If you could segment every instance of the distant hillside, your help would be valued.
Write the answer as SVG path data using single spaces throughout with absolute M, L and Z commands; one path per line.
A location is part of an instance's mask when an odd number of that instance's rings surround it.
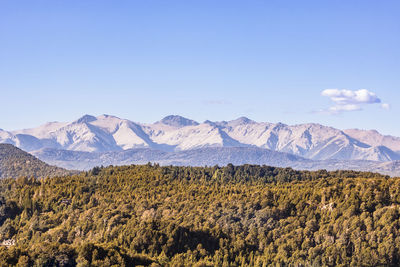
M 215 147 L 213 148 L 205 148 L 173 152 L 167 152 L 156 150 L 143 148 L 139 149 L 130 149 L 122 151 L 100 153 L 96 152 L 87 152 L 52 149 L 47 148 L 32 152 L 39 159 L 49 164 L 59 166 L 67 169 L 84 170 L 88 170 L 96 166 L 143 164 L 150 162 L 157 163 L 165 166 L 169 165 L 188 166 L 215 166 L 213 165 L 226 166 L 229 162 L 235 165 L 248 164 L 268 165 L 278 167 L 290 167 L 300 170 L 316 170 L 325 169 L 330 171 L 341 170 L 350 170 L 376 172 L 392 176 L 396 176 L 400 177 L 400 161 L 385 162 L 361 160 L 311 160 L 287 153 L 280 152 L 254 147 L 233 147 L 222 148 Z
M 71 172 L 61 168 L 49 165 L 45 163 L 28 153 L 12 145 L 8 144 L 0 144 L 0 178 L 14 178 L 24 176 L 45 177 L 49 176 L 64 175 L 71 174 Z
M 195 166 L 212 166 L 217 165 L 224 166 L 230 163 L 237 165 L 244 164 L 253 164 L 268 165 L 280 167 L 296 167 L 300 168 L 304 165 L 308 167 L 313 165 L 311 160 L 290 154 L 254 147 L 231 147 L 221 148 L 215 147 L 213 148 L 205 148 L 174 152 L 167 152 L 143 148 L 141 149 L 131 149 L 122 151 L 101 153 L 74 151 L 51 149 L 44 149 L 32 152 L 38 158 L 50 164 L 60 166 L 64 168 L 71 169 L 87 170 L 97 166 L 140 164 L 144 164 L 148 162 L 158 163 L 162 165 Z

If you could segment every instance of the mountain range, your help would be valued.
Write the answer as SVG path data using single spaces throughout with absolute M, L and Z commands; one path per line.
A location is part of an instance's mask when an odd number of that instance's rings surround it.
M 244 117 L 235 120 L 215 122 L 207 120 L 201 123 L 176 115 L 170 115 L 154 123 L 139 123 L 109 115 L 94 116 L 85 115 L 74 122 L 50 122 L 35 128 L 12 131 L 0 130 L 0 143 L 9 143 L 31 153 L 52 164 L 56 163 L 60 166 L 76 169 L 85 169 L 97 163 L 109 163 L 116 164 L 155 161 L 167 164 L 188 164 L 199 163 L 224 164 L 230 158 L 242 163 L 281 163 L 274 165 L 298 167 L 308 165 L 325 167 L 350 164 L 349 162 L 363 162 L 362 166 L 385 164 L 391 168 L 398 165 L 395 161 L 400 160 L 400 137 L 386 136 L 373 130 L 369 131 L 355 129 L 343 130 L 312 123 L 307 124 L 289 125 L 281 123 L 257 122 Z

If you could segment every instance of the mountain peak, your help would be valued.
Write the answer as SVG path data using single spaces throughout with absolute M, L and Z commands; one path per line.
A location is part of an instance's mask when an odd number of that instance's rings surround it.
M 216 124 L 216 123 L 209 120 L 206 120 L 202 123 L 206 124 L 210 124 L 208 125 L 215 126 Z
M 75 123 L 87 123 L 97 120 L 97 118 L 91 115 L 85 114 L 87 115 L 82 116 L 82 117 L 75 121 Z
M 201 126 L 198 122 L 176 115 L 169 115 L 154 124 L 144 124 L 136 123 L 109 115 L 101 115 L 96 117 L 89 115 L 85 115 L 72 123 L 51 123 L 34 128 L 10 132 L 0 131 L 0 143 L 10 143 L 25 150 L 32 151 L 42 148 L 64 149 L 77 151 L 100 152 L 118 151 L 133 148 L 151 148 L 168 151 L 175 150 L 187 150 L 202 147 L 220 146 L 225 147 L 240 146 L 244 145 L 270 149 L 285 152 L 315 160 L 375 160 L 384 161 L 398 159 L 400 154 L 400 137 L 383 136 L 370 131 L 341 131 L 334 128 L 312 123 L 292 125 L 288 125 L 281 123 L 256 122 L 246 117 L 240 117 L 234 120 L 217 122 L 205 121 Z M 388 149 L 372 149 L 383 145 Z
M 231 124 L 238 125 L 240 125 L 254 123 L 254 121 L 246 117 L 242 116 L 243 117 L 240 117 L 234 120 L 228 122 Z
M 199 124 L 199 123 L 193 120 L 188 119 L 178 115 L 171 115 L 164 117 L 160 122 L 166 125 L 177 127 L 192 126 L 200 125 Z
M 97 117 L 100 119 L 105 119 L 109 118 L 116 119 L 121 119 L 119 117 L 111 115 L 105 114 L 103 114 Z M 89 116 L 91 115 L 86 115 Z

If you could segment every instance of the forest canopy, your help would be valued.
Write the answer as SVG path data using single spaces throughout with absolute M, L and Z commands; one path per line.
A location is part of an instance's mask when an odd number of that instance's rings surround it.
M 54 166 L 49 165 L 30 154 L 10 144 L 0 144 L 0 178 L 14 178 L 26 176 L 32 177 L 49 177 L 65 175 L 76 173 L 76 171 L 69 171 L 65 169 Z
M 350 171 L 296 171 L 292 169 L 252 165 L 217 167 L 178 167 L 147 164 L 104 168 L 100 167 L 76 175 L 51 178 L 24 178 L 0 180 L 0 241 L 15 240 L 15 245 L 0 246 L 0 266 L 7 266 L 131 266 L 267 266 L 271 264 L 305 266 L 391 265 L 396 266 L 400 264 L 400 179 L 375 174 Z

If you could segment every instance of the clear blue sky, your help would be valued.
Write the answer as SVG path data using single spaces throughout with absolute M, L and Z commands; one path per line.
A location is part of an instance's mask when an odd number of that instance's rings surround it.
M 315 122 L 340 128 L 376 129 L 384 133 L 400 136 L 400 0 L 370 1 L 366 0 L 320 1 L 203 1 L 71 1 L 24 1 L 2 0 L 0 7 L 0 128 L 11 130 L 36 126 L 48 121 L 72 121 L 85 114 L 110 114 L 140 122 L 152 122 L 170 114 L 177 114 L 197 120 L 228 120 L 243 116 L 259 121 L 294 123 Z M 335 113 L 327 111 L 337 104 L 330 98 L 321 94 L 324 89 L 366 90 L 375 93 L 381 103 L 356 103 L 358 108 L 348 107 L 349 111 Z M 390 110 L 382 108 L 382 103 L 390 104 Z

